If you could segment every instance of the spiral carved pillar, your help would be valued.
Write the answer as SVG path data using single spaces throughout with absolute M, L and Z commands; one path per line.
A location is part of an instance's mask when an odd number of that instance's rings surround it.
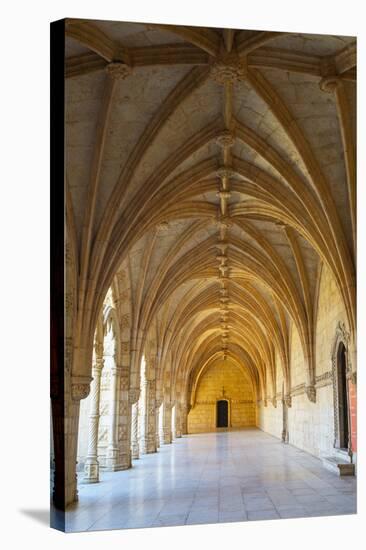
M 130 403 L 132 407 L 131 416 L 131 455 L 132 459 L 138 459 L 139 457 L 138 425 L 139 409 L 139 397 L 140 389 L 136 390 L 130 390 Z
M 93 365 L 92 372 L 92 379 L 90 394 L 90 412 L 89 419 L 88 442 L 88 450 L 84 470 L 84 483 L 95 483 L 99 482 L 99 466 L 97 449 L 98 439 L 98 432 L 100 412 L 99 410 L 100 400 L 100 391 L 101 373 L 103 366 L 103 358 L 102 354 L 98 354 L 95 365 Z

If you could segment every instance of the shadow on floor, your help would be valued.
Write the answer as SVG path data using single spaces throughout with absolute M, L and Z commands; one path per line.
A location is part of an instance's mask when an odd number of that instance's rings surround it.
M 32 519 L 45 526 L 49 527 L 50 523 L 50 511 L 47 509 L 20 509 L 22 510 L 18 510 L 24 515 L 27 516 Z

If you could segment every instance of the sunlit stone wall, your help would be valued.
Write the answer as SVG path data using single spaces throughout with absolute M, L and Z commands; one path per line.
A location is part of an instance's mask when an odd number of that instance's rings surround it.
M 194 405 L 190 411 L 188 417 L 188 433 L 210 432 L 216 430 L 216 413 L 217 401 L 221 399 L 227 399 L 229 402 L 229 419 L 230 427 L 237 428 L 255 426 L 256 420 L 256 408 L 255 399 L 252 386 L 249 377 L 245 376 L 242 370 L 237 366 L 228 361 L 220 361 L 211 366 L 200 378 L 196 394 L 196 400 Z

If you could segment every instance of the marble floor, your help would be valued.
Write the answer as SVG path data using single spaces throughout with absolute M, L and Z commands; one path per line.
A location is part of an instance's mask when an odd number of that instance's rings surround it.
M 356 513 L 356 479 L 352 477 L 341 478 L 325 470 L 318 459 L 289 445 L 285 445 L 275 438 L 257 429 L 243 430 L 185 436 L 172 444 L 162 446 L 157 453 L 146 455 L 135 461 L 133 469 L 112 473 L 101 473 L 101 483 L 91 485 L 79 484 L 79 502 L 66 513 L 66 531 L 71 532 L 90 530 L 133 528 L 229 522 L 351 514 Z

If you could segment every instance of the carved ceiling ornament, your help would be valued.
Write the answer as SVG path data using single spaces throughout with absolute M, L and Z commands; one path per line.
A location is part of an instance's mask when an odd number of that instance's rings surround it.
M 220 146 L 221 148 L 228 147 L 232 147 L 235 143 L 235 138 L 232 133 L 228 130 L 225 130 L 219 134 L 216 139 L 216 144 Z
M 237 53 L 232 51 L 233 52 L 224 52 L 217 57 L 213 62 L 211 68 L 211 78 L 218 83 L 224 85 L 227 83 L 234 83 L 245 80 L 247 73 L 247 65 Z
M 132 72 L 132 68 L 125 64 L 120 62 L 112 62 L 106 65 L 106 71 L 108 75 L 109 76 L 114 80 L 122 80 L 128 77 Z
M 333 93 L 341 81 L 341 78 L 336 75 L 331 75 L 333 76 L 328 76 L 321 79 L 319 83 L 319 86 L 321 90 L 327 93 Z

